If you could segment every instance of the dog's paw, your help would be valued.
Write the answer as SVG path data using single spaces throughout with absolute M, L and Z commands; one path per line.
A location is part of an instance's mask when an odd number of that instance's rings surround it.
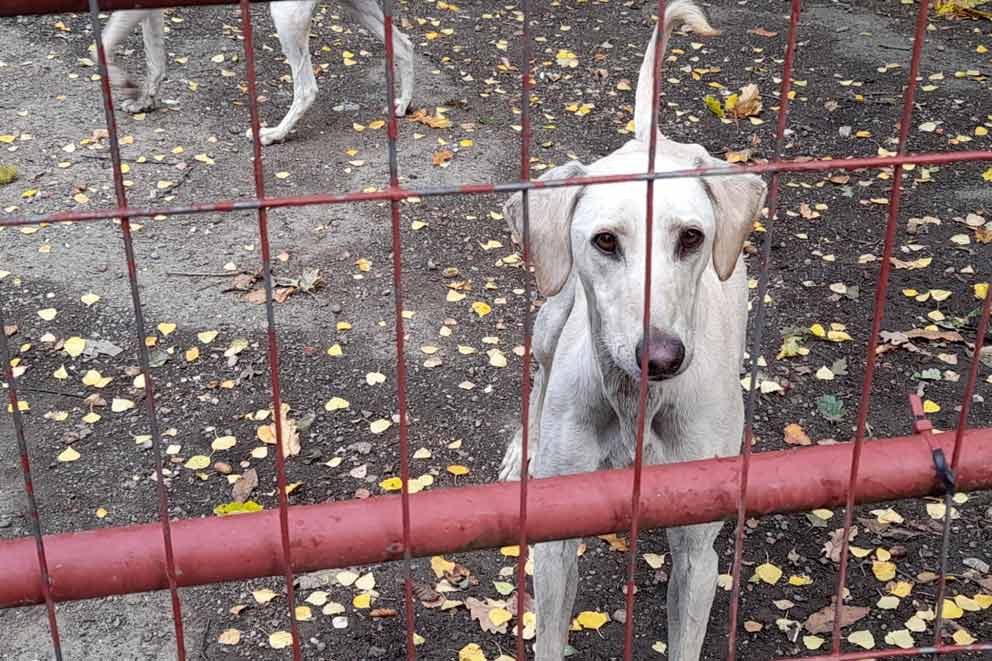
M 140 95 L 135 98 L 129 99 L 125 99 L 121 104 L 121 109 L 127 113 L 134 114 L 146 112 L 154 110 L 157 106 L 156 97 L 145 95 Z
M 259 135 L 261 144 L 267 146 L 285 139 L 286 134 L 279 130 L 278 127 L 264 127 L 260 129 Z

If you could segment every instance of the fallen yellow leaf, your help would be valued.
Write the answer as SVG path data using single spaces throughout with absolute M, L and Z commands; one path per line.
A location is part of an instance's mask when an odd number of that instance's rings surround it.
M 953 601 L 949 599 L 943 599 L 942 617 L 945 619 L 957 619 L 961 617 L 964 611 Z
M 200 470 L 204 469 L 210 465 L 210 458 L 204 455 L 196 455 L 189 458 L 184 465 L 187 469 L 194 470 Z
M 599 630 L 603 625 L 609 621 L 609 616 L 604 613 L 592 611 L 582 611 L 576 618 L 576 620 L 583 629 Z
M 274 649 L 282 649 L 291 646 L 293 641 L 292 634 L 289 632 L 280 630 L 272 633 L 269 637 L 269 645 Z
M 77 357 L 84 351 L 86 344 L 86 340 L 75 336 L 67 339 L 63 345 L 63 349 L 72 357 Z
M 57 457 L 58 462 L 73 462 L 78 460 L 81 455 L 73 448 L 70 446 L 64 449 Z
M 782 575 L 782 570 L 776 566 L 770 563 L 764 563 L 756 568 L 755 575 L 767 584 L 774 585 L 778 582 Z
M 349 408 L 350 405 L 348 401 L 342 398 L 335 396 L 326 402 L 324 408 L 328 411 L 334 411 Z
M 378 434 L 382 433 L 391 427 L 392 423 L 388 420 L 384 419 L 378 419 L 370 423 L 370 431 L 374 434 Z
M 847 638 L 848 642 L 866 649 L 873 649 L 875 646 L 875 641 L 873 636 L 870 631 L 865 630 L 861 630 L 850 633 Z
M 230 628 L 222 632 L 217 639 L 219 644 L 230 646 L 239 644 L 241 637 L 241 633 L 238 629 Z

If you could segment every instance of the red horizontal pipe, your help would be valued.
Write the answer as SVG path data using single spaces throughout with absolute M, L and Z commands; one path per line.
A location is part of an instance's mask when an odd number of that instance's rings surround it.
M 160 526 L 152 524 L 45 536 L 54 599 L 61 601 L 156 590 L 167 586 Z M 400 497 L 386 497 L 291 507 L 289 520 L 294 572 L 388 562 L 403 557 Z M 176 521 L 172 530 L 178 585 L 188 586 L 282 574 L 278 511 Z M 411 555 L 419 557 L 515 544 L 518 538 L 519 500 L 517 482 L 436 490 L 411 496 Z M 630 473 L 629 469 L 530 481 L 526 535 L 533 542 L 621 531 L 630 528 Z M 851 443 L 753 454 L 749 492 L 750 513 L 756 515 L 838 506 L 844 502 L 852 447 Z M 645 467 L 641 505 L 643 527 L 665 527 L 719 520 L 734 515 L 737 509 L 739 457 Z M 864 446 L 856 502 L 874 502 L 932 494 L 938 490 L 930 449 L 922 436 L 872 440 Z M 42 602 L 34 541 L 28 538 L 0 542 L 0 608 Z M 992 431 L 992 427 L 966 432 L 958 485 L 962 490 L 992 489 Z M 933 437 L 950 457 L 954 432 Z
M 463 184 L 415 189 L 395 187 L 373 192 L 354 192 L 339 194 L 318 194 L 295 197 L 269 197 L 262 199 L 244 198 L 183 206 L 134 208 L 108 208 L 77 212 L 61 212 L 36 216 L 12 216 L 0 219 L 0 227 L 34 225 L 46 223 L 95 221 L 128 216 L 132 218 L 179 215 L 213 212 L 223 212 L 316 205 L 401 200 L 413 197 L 433 197 L 455 195 L 509 193 L 524 190 L 608 184 L 612 183 L 705 176 L 727 176 L 745 173 L 810 172 L 888 167 L 898 164 L 938 165 L 958 162 L 992 161 L 992 151 L 958 151 L 930 153 L 908 154 L 903 156 L 854 158 L 834 160 L 827 158 L 806 161 L 790 160 L 755 164 L 730 168 L 724 167 L 696 168 L 673 171 L 582 177 L 545 181 Z
M 87 13 L 89 9 L 88 0 L 4 0 L 0 5 L 0 16 L 60 14 L 61 13 Z M 169 7 L 238 4 L 238 0 L 98 0 L 99 10 L 108 11 L 128 9 L 144 9 Z M 271 0 L 249 0 L 253 2 L 267 2 Z

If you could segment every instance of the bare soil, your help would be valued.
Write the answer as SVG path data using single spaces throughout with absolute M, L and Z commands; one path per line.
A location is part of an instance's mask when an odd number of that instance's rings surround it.
M 44 531 L 51 533 L 155 521 L 156 501 L 141 390 L 133 386 L 137 341 L 118 224 L 109 221 L 0 230 L 0 308 L 23 372 L 19 379 Z M 384 493 L 379 483 L 398 472 L 397 426 L 373 435 L 369 422 L 397 414 L 389 205 L 368 203 L 273 210 L 270 215 L 275 277 L 291 279 L 318 268 L 324 286 L 292 295 L 276 307 L 284 399 L 304 426 L 301 454 L 288 463 L 294 505 Z M 255 499 L 268 510 L 277 506 L 273 455 L 253 457 L 259 423 L 245 417 L 270 405 L 264 309 L 232 287 L 258 275 L 260 247 L 255 213 L 229 213 L 142 220 L 135 236 L 140 293 L 152 346 L 161 427 L 178 448 L 168 484 L 172 517 L 207 517 L 232 494 L 225 476 L 182 466 L 195 454 L 259 472 Z M 495 196 L 457 196 L 404 202 L 402 247 L 412 448 L 428 448 L 432 457 L 414 462 L 413 474 L 434 476 L 433 488 L 491 481 L 518 420 L 525 282 Z M 795 422 L 817 443 L 850 440 L 860 392 L 891 172 L 783 176 L 780 221 L 752 239 L 773 241 L 763 375 L 783 389 L 760 397 L 755 424 L 758 451 L 784 448 L 783 428 Z M 0 187 L 0 217 L 106 207 L 115 204 L 103 120 L 87 16 L 65 15 L 0 20 L 0 133 L 16 137 L 0 146 L 0 165 L 16 166 L 18 179 Z M 405 186 L 513 180 L 518 169 L 519 75 L 514 67 L 520 27 L 513 5 L 409 1 L 397 9 L 417 49 L 416 109 L 448 108 L 449 129 L 401 121 L 399 163 Z M 243 56 L 236 8 L 173 10 L 167 19 L 170 76 L 163 88 L 164 108 L 141 117 L 118 116 L 133 205 L 170 205 L 253 196 Z M 890 0 L 857 3 L 817 0 L 804 3 L 786 157 L 876 155 L 893 145 L 917 7 Z M 623 144 L 634 97 L 619 81 L 635 82 L 655 3 L 604 1 L 543 5 L 535 15 L 534 171 L 575 158 L 587 163 Z M 750 0 L 706 5 L 720 38 L 675 37 L 666 67 L 661 128 L 673 139 L 700 143 L 717 155 L 749 149 L 752 161 L 770 157 L 788 17 L 784 4 Z M 282 196 L 361 190 L 387 182 L 384 101 L 381 46 L 343 20 L 333 4 L 319 8 L 311 44 L 322 93 L 289 142 L 264 149 L 267 191 Z M 894 270 L 882 330 L 903 331 L 933 325 L 974 340 L 977 304 L 972 286 L 990 280 L 990 248 L 966 219 L 992 221 L 992 188 L 981 176 L 988 162 L 907 171 L 896 248 L 900 260 L 933 259 L 925 268 Z M 770 516 L 748 525 L 744 572 L 768 561 L 786 572 L 779 584 L 745 583 L 741 613 L 753 632 L 740 631 L 739 658 L 753 660 L 808 653 L 796 625 L 831 602 L 837 566 L 821 552 L 844 517 L 840 508 L 825 522 L 810 514 Z M 871 611 L 843 632 L 871 631 L 878 647 L 915 612 L 933 606 L 935 586 L 919 576 L 938 569 L 939 527 L 921 500 L 889 503 L 905 521 L 881 525 L 870 512 L 887 506 L 859 507 L 856 545 L 873 553 L 851 561 L 849 603 Z M 910 150 L 989 149 L 990 93 L 992 23 L 933 17 L 930 22 Z M 277 578 L 181 590 L 189 659 L 289 659 L 269 646 L 269 634 L 289 627 L 283 586 Z M 870 437 L 909 434 L 908 393 L 917 392 L 941 408 L 930 417 L 938 428 L 953 428 L 971 353 L 964 342 L 919 340 L 881 356 L 869 417 Z M 174 659 L 175 646 L 167 594 L 143 594 L 59 605 L 65 659 Z M 395 608 L 399 617 L 376 619 L 351 603 L 356 592 L 328 575 L 303 578 L 300 600 L 320 589 L 345 606 L 345 629 L 314 607 L 314 621 L 302 623 L 305 659 L 404 659 L 400 567 L 353 568 L 376 576 L 375 608 Z M 950 596 L 990 593 L 992 498 L 972 493 L 952 524 Z M 513 635 L 484 633 L 463 606 L 446 611 L 417 606 L 418 657 L 455 660 L 465 645 L 477 642 L 490 660 L 513 649 Z M 587 540 L 576 609 L 615 613 L 623 607 L 624 553 L 596 538 Z M 255 17 L 262 117 L 273 125 L 291 102 L 291 85 L 267 13 L 259 6 Z M 10 415 L 0 418 L 0 540 L 30 534 Z M 662 657 L 652 646 L 664 639 L 666 571 L 639 561 L 635 659 Z M 52 659 L 44 608 L 0 610 L 0 659 Z M 501 598 L 494 587 L 514 561 L 494 550 L 455 557 L 477 579 L 448 598 Z M 763 123 L 719 121 L 702 100 L 754 82 L 764 95 Z M 624 626 L 614 620 L 597 630 L 572 633 L 576 659 L 620 659 Z M 893 611 L 875 606 L 888 587 L 871 572 L 879 548 L 891 553 L 901 579 L 914 585 Z M 728 593 L 719 589 L 703 658 L 725 657 Z M 992 426 L 990 367 L 982 367 L 970 424 Z M 71 335 L 114 343 L 121 353 L 70 357 L 61 346 Z M 949 622 L 978 639 L 992 639 L 992 620 L 985 609 Z M 844 323 L 851 342 L 819 341 L 809 328 Z M 800 334 L 808 355 L 776 359 L 785 335 Z M 845 403 L 839 420 L 826 420 L 816 402 L 828 394 Z M 666 553 L 664 531 L 649 531 L 641 541 L 641 552 Z M 729 524 L 719 542 L 720 572 L 729 572 L 733 551 Z M 140 37 L 133 36 L 121 61 L 140 73 Z M 416 580 L 433 586 L 438 580 L 426 559 L 415 564 Z M 81 383 L 89 369 L 114 379 L 101 390 Z M 226 434 L 238 438 L 232 450 L 211 452 L 211 441 Z M 217 638 L 228 627 L 243 632 L 239 645 L 221 645 Z M 491 367 L 486 351 L 496 347 L 508 359 L 507 368 Z M 335 395 L 349 400 L 349 410 L 329 412 L 323 405 Z M 447 148 L 455 154 L 446 168 L 432 165 L 432 155 Z M 250 592 L 267 586 L 279 595 L 264 606 Z M 108 405 L 117 396 L 139 404 L 119 414 Z M 574 69 L 555 61 L 562 48 L 577 55 Z M 241 337 L 249 343 L 233 360 L 223 355 Z M 463 281 L 463 301 L 446 300 L 453 283 Z M 70 445 L 81 457 L 70 463 L 56 459 Z M 481 300 L 493 309 L 481 318 L 470 305 Z M 810 585 L 788 585 L 789 575 L 808 575 Z M 915 641 L 928 644 L 933 635 L 930 621 Z M 587 115 L 567 109 L 572 103 L 594 105 Z M 456 463 L 471 471 L 457 478 L 446 469 Z M 818 369 L 833 366 L 833 380 L 817 379 Z M 108 406 L 90 406 L 84 399 L 95 392 Z M 385 374 L 385 383 L 368 385 L 369 372 Z M 208 345 L 196 336 L 205 330 L 219 333 Z M 87 292 L 101 296 L 92 306 L 79 300 Z M 929 215 L 940 224 L 908 222 Z M 951 292 L 938 302 L 930 290 Z

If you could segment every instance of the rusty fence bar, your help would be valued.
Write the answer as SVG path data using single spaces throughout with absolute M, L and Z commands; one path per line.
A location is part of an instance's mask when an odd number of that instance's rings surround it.
M 737 630 L 739 613 L 745 531 L 748 509 L 748 492 L 753 443 L 754 439 L 753 426 L 757 402 L 759 359 L 762 355 L 762 344 L 767 307 L 765 301 L 769 284 L 772 237 L 778 218 L 778 206 L 781 175 L 777 172 L 772 175 L 768 190 L 766 231 L 762 237 L 759 268 L 759 276 L 749 352 L 750 368 L 741 454 L 741 465 L 736 526 L 734 536 L 734 558 L 731 572 L 732 582 L 729 612 L 727 661 L 735 661 L 737 653 Z M 776 129 L 776 139 L 771 162 L 779 160 L 783 152 L 789 107 L 801 5 L 800 0 L 791 0 L 790 23 L 780 89 Z
M 521 463 L 520 467 L 518 556 L 516 566 L 516 611 L 518 615 L 516 628 L 515 647 L 517 659 L 526 660 L 526 648 L 524 636 L 527 589 L 526 568 L 529 552 L 527 531 L 529 474 L 531 366 L 532 356 L 532 311 L 531 284 L 529 276 L 524 283 L 523 350 L 521 373 Z M 520 154 L 520 179 L 525 182 L 530 180 L 530 156 L 531 124 L 530 103 L 531 69 L 530 65 L 531 47 L 529 0 L 521 0 L 521 10 L 523 22 L 520 60 L 521 82 L 521 131 Z M 522 259 L 525 271 L 529 274 L 531 267 L 529 190 L 521 190 L 522 206 Z
M 0 220 L 0 227 L 103 220 L 126 216 L 131 218 L 239 211 L 252 211 L 262 207 L 271 209 L 303 206 L 383 201 L 471 194 L 499 194 L 530 190 L 599 185 L 624 182 L 682 178 L 730 176 L 742 174 L 806 173 L 836 170 L 857 170 L 869 168 L 889 168 L 898 164 L 935 165 L 981 161 L 992 161 L 992 150 L 920 153 L 897 156 L 849 158 L 837 160 L 827 157 L 809 160 L 797 159 L 729 167 L 693 168 L 652 173 L 578 177 L 556 180 L 538 180 L 497 183 L 473 183 L 421 188 L 389 188 L 380 191 L 263 198 L 243 198 L 191 205 L 135 208 L 114 208 L 77 212 L 58 212 L 36 216 L 11 216 Z
M 280 359 L 273 301 L 272 264 L 269 236 L 267 208 L 261 206 L 257 211 L 266 318 L 267 355 L 270 379 L 273 425 L 275 433 L 279 539 L 281 544 L 281 567 L 287 594 L 287 604 L 289 611 L 292 654 L 294 661 L 301 661 L 302 657 L 300 634 L 295 609 L 296 605 L 292 554 L 288 517 L 288 500 L 286 470 L 286 455 L 280 373 Z M 246 66 L 253 154 L 252 165 L 253 181 L 257 197 L 264 198 L 265 190 L 259 116 L 253 31 L 250 3 L 246 0 L 240 0 L 240 10 Z
M 661 68 L 666 48 L 665 29 L 666 0 L 657 0 L 657 25 L 654 29 L 655 48 L 651 65 L 651 102 L 645 212 L 645 257 L 641 321 L 643 346 L 639 362 L 640 376 L 638 380 L 638 410 L 636 418 L 636 434 L 633 470 L 630 491 L 631 526 L 626 569 L 624 637 L 624 661 L 633 661 L 634 613 L 638 537 L 640 528 L 644 446 L 648 390 L 648 366 L 650 357 L 652 272 L 653 268 L 654 189 L 655 182 L 650 178 L 656 170 L 656 150 L 658 138 L 658 111 L 660 92 Z M 642 84 L 638 81 L 639 91 Z M 621 430 L 624 424 L 621 420 Z
M 404 588 L 404 602 L 406 637 L 406 656 L 409 661 L 416 659 L 415 639 L 415 618 L 411 561 L 411 513 L 409 483 L 409 431 L 403 297 L 402 274 L 401 210 L 399 199 L 391 199 L 390 204 L 392 265 L 393 269 L 394 339 L 396 354 L 396 387 L 399 422 L 401 493 L 402 549 Z M 387 151 L 389 171 L 389 186 L 391 190 L 399 187 L 399 174 L 397 149 L 398 129 L 395 106 L 394 28 L 392 10 L 392 0 L 383 0 L 386 91 L 386 111 L 389 117 Z
M 135 325 L 134 329 L 139 363 L 145 391 L 145 407 L 151 436 L 159 522 L 169 588 L 178 661 L 186 661 L 185 638 L 180 597 L 178 591 L 174 553 L 169 512 L 169 501 L 163 467 L 164 453 L 157 413 L 155 383 L 151 372 L 148 349 L 145 343 L 146 327 L 141 301 L 136 254 L 134 248 L 130 216 L 122 215 L 119 219 Z M 121 154 L 106 54 L 101 37 L 101 26 L 96 0 L 89 0 L 89 17 L 94 36 L 100 76 L 100 87 L 113 171 L 112 175 L 116 202 L 119 208 L 128 208 L 126 189 L 124 185 Z
M 53 599 L 63 601 L 161 589 L 167 585 L 158 526 L 149 524 L 46 536 Z M 294 570 L 298 572 L 379 563 L 403 558 L 400 497 L 382 496 L 360 501 L 342 501 L 289 508 Z M 411 555 L 417 557 L 510 545 L 519 540 L 519 488 L 513 482 L 435 490 L 411 495 Z M 281 546 L 257 531 L 277 526 L 278 511 L 227 517 L 213 517 L 172 522 L 179 585 L 188 586 L 283 574 Z M 533 542 L 629 530 L 631 523 L 629 493 L 631 468 L 530 481 L 527 537 Z M 753 454 L 748 513 L 754 516 L 843 505 L 852 444 L 848 443 Z M 644 467 L 640 523 L 645 527 L 666 527 L 714 521 L 734 516 L 737 512 L 739 457 Z M 929 445 L 917 435 L 866 442 L 862 456 L 862 478 L 855 487 L 855 502 L 866 503 L 940 493 L 941 485 L 934 472 Z M 0 541 L 0 608 L 44 602 L 33 539 Z M 958 487 L 963 490 L 992 489 L 992 428 L 966 431 Z M 933 435 L 934 445 L 950 452 L 957 434 L 952 431 Z M 92 581 L 92 548 L 101 548 L 100 581 Z M 692 510 L 678 504 L 694 502 Z
M 882 258 L 876 287 L 871 329 L 866 355 L 866 362 L 857 416 L 854 444 L 847 487 L 848 496 L 845 505 L 844 520 L 834 606 L 831 647 L 834 655 L 840 654 L 841 638 L 841 617 L 848 565 L 849 535 L 854 515 L 854 486 L 858 481 L 876 364 L 875 356 L 880 340 L 881 325 L 885 312 L 899 214 L 902 190 L 903 164 L 898 164 L 894 167 L 892 184 L 890 192 Z M 929 8 L 930 0 L 920 0 L 916 19 L 914 41 L 900 118 L 897 126 L 899 135 L 898 154 L 905 154 L 912 120 L 913 106 Z

